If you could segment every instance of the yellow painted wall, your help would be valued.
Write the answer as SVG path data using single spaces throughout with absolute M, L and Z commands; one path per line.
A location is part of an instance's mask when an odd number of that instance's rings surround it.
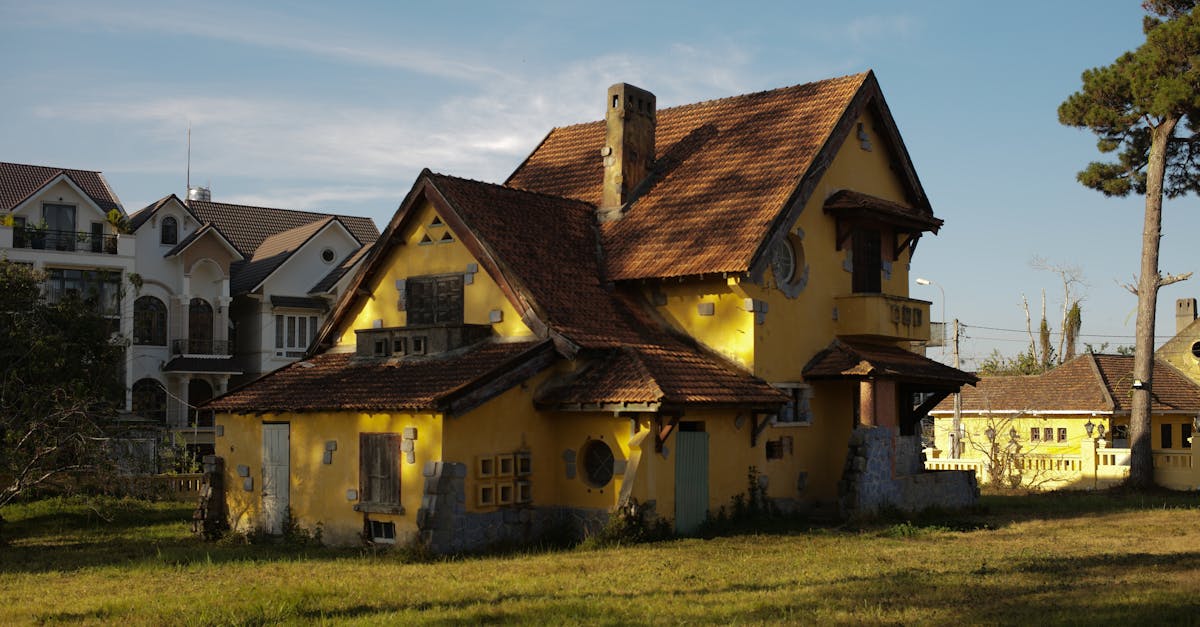
M 1078 454 L 1081 440 L 1087 437 L 1084 424 L 1089 421 L 1098 426 L 1102 424 L 1107 432 L 1111 432 L 1114 423 L 1111 416 L 1086 414 L 1070 415 L 1025 415 L 995 414 L 991 416 L 963 415 L 961 422 L 965 436 L 962 457 L 970 459 L 983 459 L 990 450 L 990 443 L 986 436 L 986 431 L 990 425 L 997 433 L 995 439 L 1002 446 L 1007 446 L 1011 439 L 1011 430 L 1015 429 L 1022 452 L 1041 455 L 1068 454 Z M 941 456 L 948 457 L 950 448 L 950 435 L 952 431 L 952 417 L 938 414 L 935 418 L 935 448 L 941 452 Z M 1067 428 L 1067 439 L 1060 443 L 1057 438 L 1059 428 Z M 1054 441 L 1045 442 L 1044 431 L 1047 427 L 1053 430 Z M 1031 441 L 1031 431 L 1035 427 L 1043 438 L 1038 441 Z
M 749 370 L 754 368 L 754 313 L 745 310 L 744 302 L 746 295 L 736 282 L 718 278 L 693 280 L 684 283 L 664 283 L 653 288 L 666 297 L 666 304 L 657 308 L 660 314 L 671 324 L 732 361 Z M 713 315 L 700 315 L 699 308 L 702 303 L 713 303 Z
M 1200 320 L 1189 325 L 1155 351 L 1156 358 L 1165 360 L 1193 381 L 1200 384 L 1200 360 L 1192 352 L 1192 345 L 1200 339 Z
M 398 516 L 371 514 L 371 519 L 396 522 L 397 542 L 404 542 L 408 535 L 416 532 L 416 518 L 424 488 L 423 462 L 442 459 L 442 417 L 434 414 L 363 414 L 351 412 L 321 412 L 283 415 L 217 415 L 217 425 L 224 425 L 225 435 L 216 439 L 216 454 L 225 457 L 225 473 L 230 517 L 235 529 L 246 531 L 261 526 L 262 448 L 262 423 L 285 422 L 290 424 L 290 505 L 298 525 L 312 530 L 320 522 L 326 541 L 332 544 L 355 544 L 363 527 L 363 514 L 352 510 L 357 501 L 347 499 L 346 490 L 359 490 L 359 433 L 402 433 L 405 427 L 416 427 L 415 463 L 408 464 L 401 453 L 401 500 L 406 513 Z M 236 474 L 238 465 L 247 465 L 254 483 L 251 491 L 243 490 L 243 479 Z M 330 465 L 323 464 L 325 442 L 335 440 L 337 447 Z
M 396 288 L 396 280 L 429 275 L 465 273 L 469 265 L 478 262 L 461 242 L 458 234 L 452 232 L 447 225 L 433 226 L 432 222 L 437 213 L 432 204 L 426 202 L 414 209 L 414 215 L 399 237 L 403 243 L 395 247 L 384 264 L 387 270 L 378 274 L 372 284 L 365 286 L 373 296 L 360 300 L 348 318 L 353 322 L 337 331 L 339 346 L 352 349 L 356 343 L 354 330 L 372 328 L 374 320 L 382 320 L 383 328 L 406 325 L 406 312 L 398 310 L 399 294 Z M 503 337 L 532 336 L 531 332 L 493 278 L 480 266 L 471 285 L 464 285 L 464 323 L 489 325 L 489 312 L 496 309 L 502 310 L 502 321 L 492 325 L 495 333 Z M 455 240 L 446 244 L 440 240 L 448 231 Z M 420 244 L 426 234 L 434 243 Z

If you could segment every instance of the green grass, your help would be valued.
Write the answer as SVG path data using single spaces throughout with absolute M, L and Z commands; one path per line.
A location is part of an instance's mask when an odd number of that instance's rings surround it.
M 771 531 L 609 548 L 452 558 L 422 563 L 351 549 L 203 543 L 188 535 L 189 506 L 126 501 L 47 500 L 5 509 L 7 546 L 0 547 L 0 624 L 54 623 L 197 624 L 349 623 L 354 624 L 462 623 L 812 623 L 897 624 L 1192 623 L 1200 614 L 1200 497 L 1173 493 L 1142 495 L 1100 493 L 986 497 L 978 510 L 964 514 L 942 513 L 847 527 L 772 524 Z

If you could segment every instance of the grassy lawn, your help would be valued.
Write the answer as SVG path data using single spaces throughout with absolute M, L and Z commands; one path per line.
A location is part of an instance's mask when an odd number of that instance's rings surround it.
M 904 623 L 908 624 L 1195 623 L 1200 617 L 1200 497 L 1191 495 L 1058 494 L 1015 497 L 991 496 L 977 512 L 852 528 L 772 525 L 770 531 L 602 549 L 583 549 L 409 563 L 398 556 L 314 547 L 214 544 L 194 540 L 188 533 L 189 506 L 128 501 L 43 501 L 5 509 L 7 545 L 0 548 L 0 624 L 54 623 L 205 624 L 484 622 L 620 624 L 625 623 Z

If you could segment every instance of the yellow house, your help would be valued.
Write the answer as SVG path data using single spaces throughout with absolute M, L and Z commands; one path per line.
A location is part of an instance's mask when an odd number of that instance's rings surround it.
M 712 513 L 754 488 L 783 509 L 838 507 L 848 513 L 888 505 L 912 508 L 970 503 L 975 496 L 974 477 L 962 472 L 921 476 L 917 425 L 928 408 L 975 378 L 908 350 L 928 338 L 929 303 L 908 298 L 908 264 L 922 234 L 939 228 L 872 72 L 659 111 L 652 93 L 624 83 L 612 86 L 604 98 L 605 120 L 553 130 L 501 186 L 423 171 L 303 359 L 213 401 L 231 523 L 278 532 L 288 511 L 302 527 L 322 526 L 325 538 L 336 543 L 422 540 L 438 550 L 467 550 L 499 541 L 529 540 L 553 525 L 593 528 L 618 509 L 672 520 L 679 533 L 692 532 Z
M 960 427 L 961 453 L 957 459 L 982 461 L 976 468 L 984 480 L 989 460 L 1006 467 L 1001 480 L 1036 488 L 1097 487 L 1093 477 L 1081 469 L 1091 461 L 1078 459 L 1097 447 L 1111 457 L 1108 483 L 1116 483 L 1128 474 L 1130 394 L 1133 384 L 1133 356 L 1086 353 L 1042 375 L 983 377 L 976 386 L 962 391 Z M 1200 387 L 1162 358 L 1154 360 L 1153 379 L 1151 444 L 1155 457 L 1156 472 L 1190 455 L 1193 426 L 1200 409 Z M 955 433 L 953 403 L 947 398 L 929 414 L 935 419 L 931 467 L 947 467 Z M 1182 485 L 1173 478 L 1157 477 L 1162 486 L 1193 489 L 1198 479 L 1185 478 Z M 1183 461 L 1190 470 L 1190 458 Z

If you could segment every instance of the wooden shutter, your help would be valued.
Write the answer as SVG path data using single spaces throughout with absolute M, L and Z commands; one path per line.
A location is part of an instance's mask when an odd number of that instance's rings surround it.
M 407 293 L 407 322 L 408 326 L 433 324 L 435 319 L 435 284 L 432 280 L 424 279 L 408 279 L 406 283 Z
M 360 500 L 365 503 L 400 505 L 400 472 L 399 461 L 400 435 L 393 433 L 382 434 L 360 434 Z
M 461 324 L 463 320 L 463 279 L 461 275 L 443 277 L 436 280 L 436 301 L 435 322 L 441 324 Z

